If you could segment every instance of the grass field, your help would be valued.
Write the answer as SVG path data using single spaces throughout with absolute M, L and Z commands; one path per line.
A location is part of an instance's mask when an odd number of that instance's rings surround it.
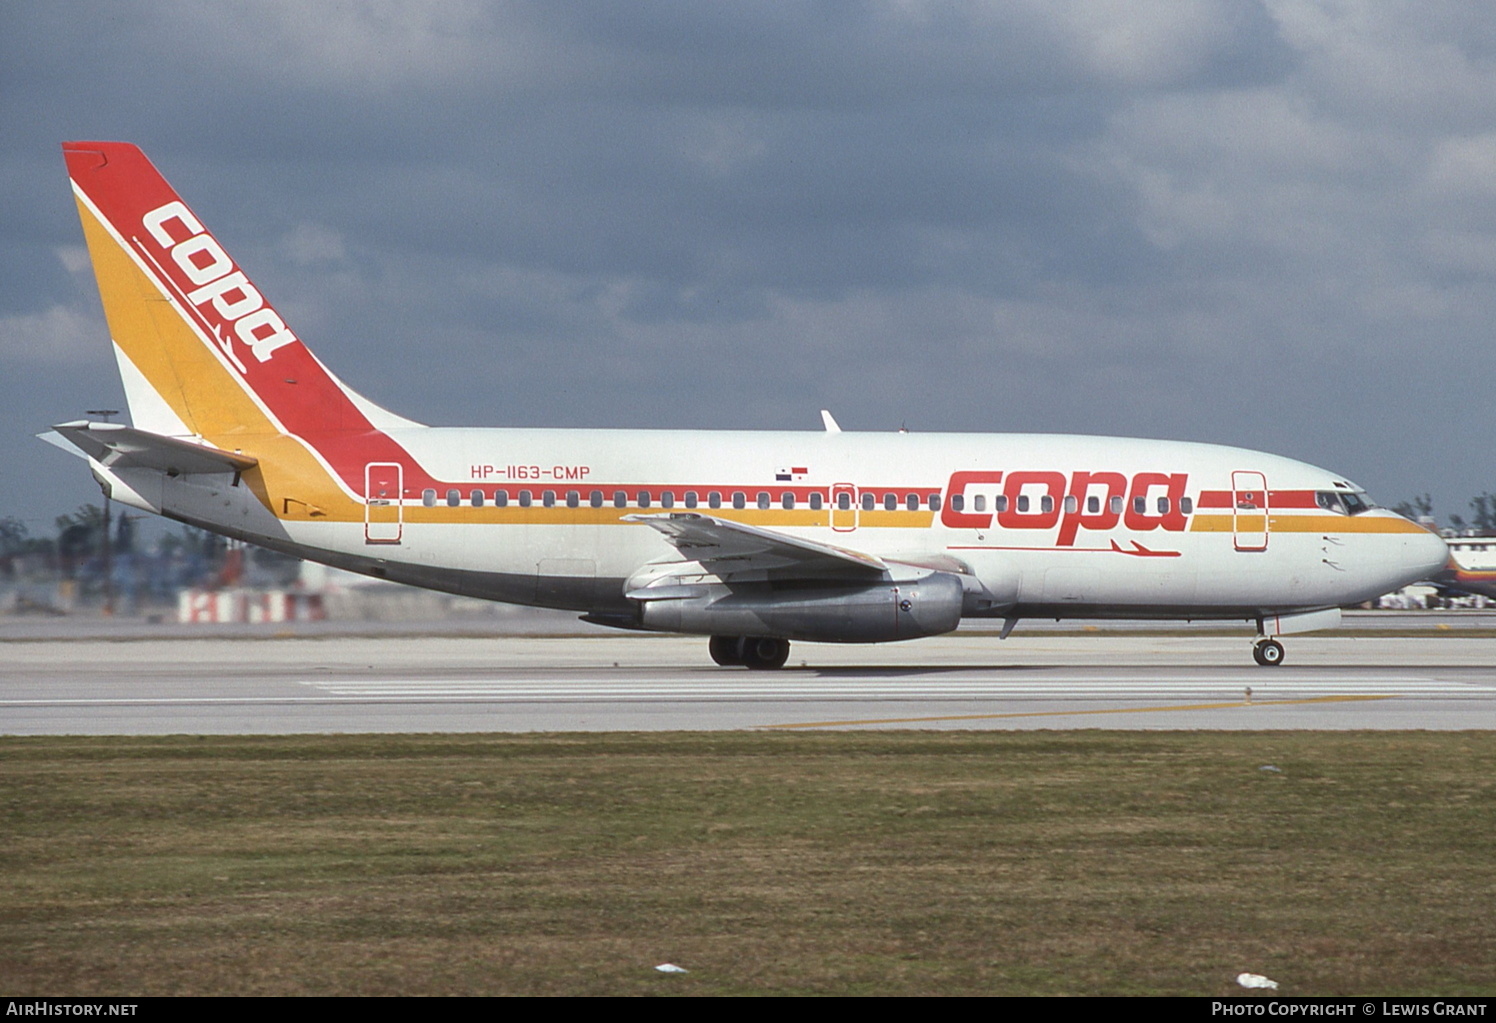
M 1083 732 L 477 735 L 0 739 L 0 992 L 7 994 L 746 994 L 1234 994 L 1242 970 L 1277 978 L 1286 994 L 1496 994 L 1496 733 L 1159 733 Z M 652 968 L 668 960 L 691 972 L 667 977 Z

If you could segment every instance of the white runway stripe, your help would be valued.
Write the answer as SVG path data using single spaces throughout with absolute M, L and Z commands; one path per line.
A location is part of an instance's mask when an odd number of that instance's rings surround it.
M 1288 679 L 1266 684 L 1260 677 L 1226 680 L 1141 683 L 1134 677 L 1096 677 L 1046 682 L 951 678 L 842 681 L 798 678 L 781 681 L 742 675 L 741 681 L 647 682 L 593 678 L 572 678 L 541 682 L 494 681 L 473 679 L 348 681 L 322 680 L 301 683 L 333 696 L 368 699 L 474 699 L 511 701 L 610 700 L 701 701 L 763 699 L 815 700 L 1036 699 L 1130 700 L 1183 697 L 1223 701 L 1243 699 L 1246 686 L 1252 686 L 1254 700 L 1354 694 L 1481 699 L 1496 697 L 1496 682 L 1468 683 L 1402 676 L 1377 679 L 1362 673 L 1343 677 Z
M 653 679 L 628 672 L 621 677 L 562 674 L 518 679 L 298 679 L 281 694 L 167 693 L 151 696 L 29 696 L 0 700 L 0 708 L 341 704 L 533 703 L 537 704 L 621 702 L 691 704 L 766 701 L 809 702 L 1030 701 L 1135 704 L 1161 701 L 1228 704 L 1244 702 L 1248 685 L 1254 702 L 1342 696 L 1391 697 L 1437 700 L 1496 701 L 1496 678 L 1483 671 L 1469 680 L 1362 671 L 1337 674 L 1248 671 L 1236 675 L 1140 680 L 1137 675 L 1043 673 L 1051 677 L 946 674 L 942 673 L 865 676 L 702 672 L 693 677 Z

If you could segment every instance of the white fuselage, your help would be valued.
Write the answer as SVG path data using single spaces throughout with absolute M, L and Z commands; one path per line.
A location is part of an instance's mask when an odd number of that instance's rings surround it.
M 1448 556 L 1439 538 L 1384 509 L 1348 514 L 1313 505 L 1314 493 L 1354 493 L 1352 485 L 1312 465 L 1257 452 L 1204 444 L 1052 435 L 999 435 L 458 429 L 414 428 L 388 434 L 444 486 L 402 490 L 398 503 L 350 493 L 367 510 L 363 521 L 283 521 L 262 513 L 218 477 L 168 486 L 163 511 L 253 540 L 393 579 L 499 599 L 587 610 L 625 607 L 625 583 L 648 565 L 686 560 L 654 531 L 623 516 L 692 511 L 871 554 L 893 563 L 959 569 L 974 594 L 967 614 L 1242 618 L 1362 602 L 1425 574 Z

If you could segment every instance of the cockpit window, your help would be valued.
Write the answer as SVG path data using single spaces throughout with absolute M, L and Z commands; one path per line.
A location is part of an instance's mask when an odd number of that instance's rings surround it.
M 1335 492 L 1322 492 L 1316 494 L 1317 505 L 1325 510 L 1340 514 L 1348 514 L 1339 494 Z
M 1316 493 L 1316 501 L 1320 508 L 1339 514 L 1356 515 L 1376 507 L 1363 493 L 1323 491 Z

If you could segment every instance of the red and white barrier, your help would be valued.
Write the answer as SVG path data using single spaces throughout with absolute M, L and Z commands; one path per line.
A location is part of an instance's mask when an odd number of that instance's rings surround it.
M 223 590 L 186 589 L 178 593 L 178 622 L 183 623 L 273 623 L 323 620 L 326 616 L 321 594 L 279 590 L 259 591 L 237 589 Z

